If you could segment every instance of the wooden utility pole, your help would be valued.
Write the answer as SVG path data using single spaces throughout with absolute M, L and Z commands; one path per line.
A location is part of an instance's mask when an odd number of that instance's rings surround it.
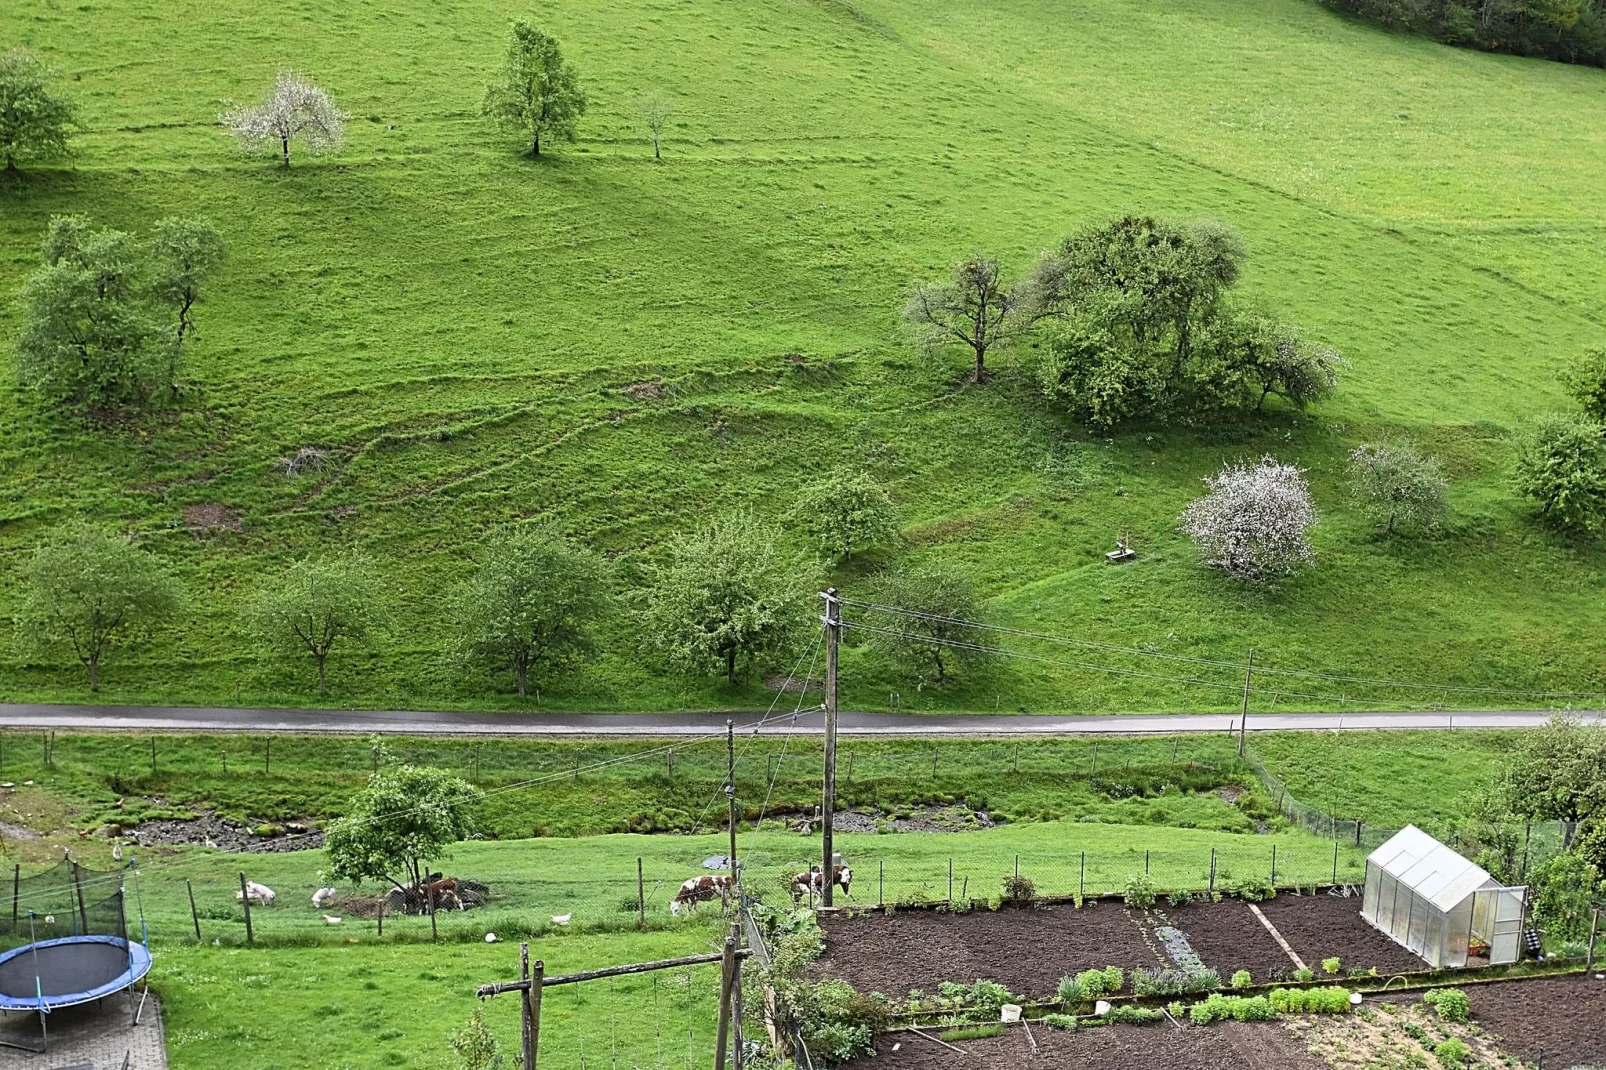
M 734 771 L 735 767 L 734 750 L 734 732 L 732 719 L 727 719 L 727 777 L 724 790 L 728 800 L 729 820 L 729 847 L 728 856 L 731 875 L 734 881 L 737 875 L 737 829 L 738 819 Z
M 834 865 L 833 838 L 835 801 L 838 703 L 838 652 L 841 624 L 841 603 L 835 588 L 829 588 L 821 596 L 825 603 L 824 621 L 826 645 L 824 708 L 825 717 L 824 776 L 822 811 L 822 902 L 826 907 L 833 904 Z
M 1254 647 L 1249 649 L 1246 670 L 1239 727 L 1238 755 L 1241 759 L 1246 753 L 1246 727 L 1248 707 L 1251 688 L 1253 665 L 1255 653 Z

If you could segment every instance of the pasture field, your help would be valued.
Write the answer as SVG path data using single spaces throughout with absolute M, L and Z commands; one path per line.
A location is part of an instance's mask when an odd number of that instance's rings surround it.
M 902 516 L 903 544 L 823 576 L 853 595 L 895 558 L 950 560 L 974 573 L 1000 622 L 1135 648 L 1232 662 L 1189 667 L 1121 653 L 1048 649 L 1064 665 L 1012 660 L 951 687 L 919 689 L 863 648 L 844 651 L 845 702 L 856 707 L 1128 710 L 1233 706 L 1249 646 L 1263 665 L 1409 682 L 1599 693 L 1606 685 L 1600 548 L 1548 533 L 1507 485 L 1513 425 L 1561 402 L 1554 367 L 1601 337 L 1599 148 L 1606 137 L 1606 72 L 1450 49 L 1345 21 L 1307 0 L 1064 0 L 657 0 L 637 5 L 555 0 L 536 12 L 579 68 L 593 100 L 578 142 L 531 163 L 477 120 L 477 105 L 520 3 L 250 1 L 210 8 L 162 0 L 137 5 L 20 0 L 0 8 L 0 42 L 28 45 L 64 67 L 89 124 L 72 164 L 0 175 L 0 337 L 16 332 L 18 290 L 50 215 L 75 211 L 136 232 L 174 211 L 209 214 L 229 239 L 233 257 L 204 299 L 180 405 L 105 428 L 47 409 L 0 371 L 0 620 L 10 621 L 28 551 L 53 522 L 84 515 L 136 532 L 181 576 L 194 601 L 186 622 L 107 666 L 104 699 L 313 705 L 311 668 L 258 657 L 242 640 L 241 608 L 261 578 L 312 550 L 358 543 L 378 558 L 392 587 L 393 632 L 371 649 L 337 653 L 331 703 L 417 707 L 510 705 L 506 680 L 456 678 L 444 667 L 441 592 L 468 570 L 480 534 L 500 521 L 544 518 L 619 559 L 626 586 L 671 534 L 738 507 L 781 520 L 800 485 L 833 468 L 864 467 L 889 484 Z M 962 361 L 917 356 L 895 322 L 907 286 L 984 247 L 1017 271 L 1072 228 L 1120 210 L 1222 218 L 1245 233 L 1252 254 L 1242 289 L 1343 350 L 1354 365 L 1337 398 L 1311 417 L 1281 413 L 1241 426 L 1090 434 L 1050 412 L 1032 386 L 1030 346 L 1000 356 L 998 382 L 959 390 Z M 1307 467 L 1321 514 L 1316 569 L 1273 590 L 1250 590 L 1206 574 L 1174 528 L 1176 515 L 1222 461 L 1265 452 Z M 1453 524 L 1431 539 L 1382 541 L 1345 501 L 1345 451 L 1386 435 L 1412 439 L 1442 457 L 1452 479 Z M 342 153 L 285 170 L 240 156 L 214 119 L 226 100 L 254 101 L 282 66 L 312 75 L 352 117 Z M 623 617 L 607 624 L 602 657 L 538 699 L 541 706 L 602 709 L 764 706 L 764 688 L 667 677 L 640 660 Z M 1443 692 L 1266 675 L 1255 689 L 1256 708 L 1544 703 L 1542 696 Z M 4 697 L 87 699 L 74 664 L 24 665 L 5 643 Z M 676 101 L 661 166 L 634 127 L 630 97 L 659 88 Z M 329 451 L 329 468 L 291 480 L 277 463 L 305 445 Z M 1128 528 L 1141 558 L 1111 570 L 1100 556 Z

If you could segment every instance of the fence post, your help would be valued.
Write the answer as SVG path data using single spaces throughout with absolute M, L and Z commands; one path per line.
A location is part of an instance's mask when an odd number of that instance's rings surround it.
M 267 736 L 265 742 L 265 747 L 264 774 L 271 774 L 271 736 Z
M 17 924 L 19 911 L 20 891 L 20 863 L 14 866 L 13 894 L 12 899 L 12 923 L 14 930 Z
M 150 755 L 151 773 L 154 775 L 157 771 L 157 752 L 156 739 L 154 736 L 149 739 L 150 749 Z
M 1090 778 L 1096 776 L 1098 751 L 1099 745 L 1097 741 L 1093 745 L 1091 761 Z
M 1598 933 L 1600 916 L 1600 908 L 1593 908 L 1592 913 L 1592 919 L 1589 943 L 1586 958 L 1586 973 L 1592 971 L 1594 966 L 1596 943 Z
M 638 927 L 645 929 L 644 894 L 644 880 L 643 861 L 642 857 L 638 855 Z
M 847 782 L 851 785 L 853 773 L 854 754 L 851 750 L 848 752 L 847 775 Z
M 1086 860 L 1086 851 L 1081 851 L 1078 899 L 1085 899 L 1085 882 Z
M 378 905 L 377 922 L 377 936 L 382 939 L 383 933 L 383 924 L 388 896 L 381 897 Z
M 1151 871 L 1151 851 L 1147 848 L 1145 851 L 1145 877 L 1149 876 Z
M 720 1000 L 718 1008 L 716 1036 L 716 1051 L 713 1070 L 724 1070 L 729 1040 L 732 996 L 734 984 L 733 980 L 737 964 L 735 956 L 735 938 L 728 935 L 725 940 L 722 963 Z
M 429 898 L 429 913 L 431 926 L 432 940 L 437 940 L 438 936 L 436 916 L 436 896 L 434 887 L 430 885 Z
M 932 756 L 932 768 L 931 777 L 934 781 L 937 775 L 938 755 L 938 749 L 934 746 Z
M 884 906 L 884 859 L 879 861 L 878 870 L 878 906 Z
M 1019 764 L 1020 744 L 1018 741 L 1014 750 L 1012 773 L 1018 774 L 1019 770 Z
M 192 915 L 192 919 L 195 935 L 198 942 L 202 940 L 197 911 L 191 880 L 186 879 L 186 884 Z
M 667 776 L 672 779 L 674 771 L 674 749 L 671 747 L 667 749 Z
M 247 880 L 244 872 L 240 871 L 239 876 L 248 944 L 254 944 L 254 935 L 251 918 L 250 900 L 247 891 Z
M 1014 857 L 1014 875 L 1018 880 L 1020 871 L 1019 860 L 1019 855 L 1017 852 Z
M 1271 847 L 1271 871 L 1270 880 L 1274 885 L 1276 881 L 1277 865 L 1277 846 L 1274 842 Z
M 1334 844 L 1332 880 L 1333 885 L 1337 885 L 1339 846 L 1338 842 L 1335 840 Z
M 948 878 L 947 882 L 948 888 L 947 900 L 951 903 L 953 899 L 952 891 L 953 873 L 953 860 L 951 855 L 948 860 Z
M 72 864 L 72 870 L 79 910 L 79 914 L 82 925 L 81 933 L 88 936 L 89 930 L 87 920 L 87 910 L 83 890 L 80 866 L 75 860 Z
M 1357 819 L 1355 827 L 1355 846 L 1361 847 L 1362 832 L 1364 821 Z
M 1210 853 L 1209 876 L 1208 893 L 1213 898 L 1216 873 L 1216 849 L 1213 845 Z

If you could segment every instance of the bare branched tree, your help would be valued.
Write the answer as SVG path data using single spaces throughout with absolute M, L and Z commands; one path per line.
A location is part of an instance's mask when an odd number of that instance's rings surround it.
M 903 313 L 923 347 L 930 348 L 957 341 L 969 347 L 975 356 L 973 379 L 978 382 L 986 379 L 985 356 L 991 348 L 1029 330 L 1033 322 L 1025 289 L 1004 285 L 998 262 L 980 253 L 956 265 L 952 282 L 923 284 L 914 290 Z
M 663 92 L 656 91 L 634 99 L 633 103 L 639 120 L 647 132 L 653 146 L 655 159 L 661 159 L 661 137 L 663 129 L 675 110 L 672 102 Z
M 323 90 L 295 73 L 281 70 L 271 93 L 257 106 L 231 108 L 220 116 L 221 123 L 230 129 L 247 153 L 255 154 L 277 148 L 286 167 L 290 166 L 290 148 L 292 141 L 300 141 L 310 155 L 317 155 L 340 148 L 344 137 L 344 117 Z

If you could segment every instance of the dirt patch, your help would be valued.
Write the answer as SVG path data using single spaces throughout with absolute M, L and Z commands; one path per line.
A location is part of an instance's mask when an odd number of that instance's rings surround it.
M 622 388 L 622 392 L 636 400 L 650 400 L 661 399 L 669 395 L 669 387 L 663 382 L 658 380 L 635 382 Z
M 1337 897 L 1324 893 L 1301 896 L 1284 893 L 1258 906 L 1293 949 L 1309 967 L 1320 972 L 1322 959 L 1338 956 L 1345 970 L 1353 968 L 1374 969 L 1383 974 L 1427 969 L 1426 963 L 1371 926 L 1360 915 L 1361 897 Z
M 995 911 L 980 909 L 960 914 L 923 910 L 822 916 L 827 948 L 811 969 L 818 976 L 838 977 L 860 989 L 900 997 L 914 987 L 931 993 L 944 981 L 966 982 L 986 978 L 1003 984 L 1015 993 L 1033 997 L 1052 997 L 1062 977 L 1088 968 L 1114 965 L 1126 968 L 1169 966 L 1154 941 L 1150 919 L 1117 903 L 1102 902 L 1078 910 L 1069 904 L 1034 907 L 1005 907 Z
M 1471 1002 L 1474 1022 L 1499 1039 L 1503 1050 L 1528 1062 L 1540 1063 L 1548 1069 L 1606 1065 L 1606 982 L 1587 974 L 1567 977 L 1533 979 L 1468 986 L 1465 990 Z
M 1217 970 L 1223 981 L 1228 981 L 1236 970 L 1247 969 L 1257 983 L 1289 978 L 1296 966 L 1242 900 L 1226 900 L 1220 903 L 1195 903 L 1169 910 L 1172 923 L 1185 933 L 1194 951 L 1207 966 Z
M 1204 1028 L 1177 1029 L 1167 1025 L 1139 1026 L 1111 1026 L 1068 1033 L 1039 1024 L 1032 1026 L 1035 1051 L 1023 1027 L 1013 1027 L 1001 1036 L 960 1044 L 968 1059 L 914 1034 L 887 1035 L 877 1040 L 877 1055 L 844 1064 L 852 1070 L 919 1070 L 965 1066 L 1011 1070 L 1027 1065 L 1045 1070 L 1186 1070 L 1325 1070 L 1322 1063 L 1304 1051 L 1298 1039 L 1280 1023 L 1227 1023 Z
M 145 821 L 132 831 L 133 838 L 141 846 L 164 845 L 198 845 L 228 851 L 260 853 L 276 853 L 320 848 L 323 844 L 323 834 L 307 825 L 304 833 L 294 827 L 286 826 L 287 835 L 259 835 L 250 827 L 227 820 L 215 814 L 203 814 L 191 819 L 156 819 Z
M 961 805 L 914 807 L 891 812 L 873 808 L 860 808 L 838 812 L 835 817 L 835 826 L 838 831 L 872 833 L 880 831 L 897 832 L 956 832 L 995 827 L 995 823 L 986 811 L 977 811 Z
M 224 505 L 217 503 L 202 503 L 186 506 L 183 512 L 185 526 L 195 532 L 198 537 L 218 531 L 239 532 L 243 530 L 243 525 L 238 515 Z

